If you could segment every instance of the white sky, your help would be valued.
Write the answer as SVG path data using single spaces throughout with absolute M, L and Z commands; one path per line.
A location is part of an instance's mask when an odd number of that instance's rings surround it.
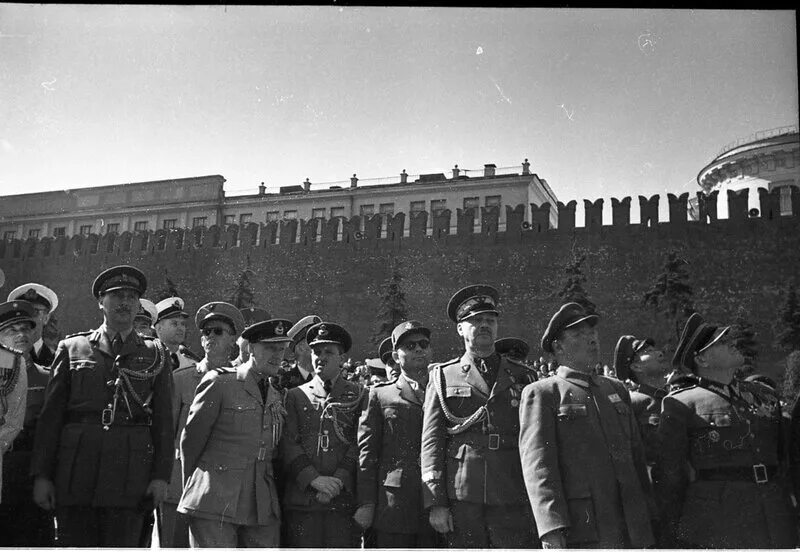
M 531 170 L 547 180 L 561 200 L 696 191 L 696 175 L 727 143 L 760 130 L 798 123 L 798 90 L 795 12 L 782 11 L 596 10 L 441 8 L 78 6 L 0 4 L 0 195 L 212 174 L 224 175 L 227 191 L 256 190 L 262 180 L 270 187 L 347 179 L 355 172 L 361 178 L 448 171 L 457 163 L 463 169 L 481 169 L 486 162 L 509 167 L 530 158 Z

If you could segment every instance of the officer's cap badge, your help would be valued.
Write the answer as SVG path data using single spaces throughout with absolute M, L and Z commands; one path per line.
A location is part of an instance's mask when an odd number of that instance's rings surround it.
M 328 334 L 328 330 L 326 326 L 325 325 L 321 325 L 318 331 L 318 336 L 321 337 L 326 337 Z
M 274 331 L 276 335 L 283 335 L 285 330 L 282 322 L 279 322 L 276 326 Z

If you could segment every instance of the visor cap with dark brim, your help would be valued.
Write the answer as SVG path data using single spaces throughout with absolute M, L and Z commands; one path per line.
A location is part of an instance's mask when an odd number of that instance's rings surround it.
M 229 324 L 233 327 L 234 332 L 238 337 L 245 328 L 244 320 L 240 311 L 232 304 L 225 302 L 210 302 L 199 308 L 195 316 L 195 323 L 198 329 L 202 330 L 205 324 L 213 320 L 220 320 Z
M 38 303 L 48 308 L 51 314 L 58 306 L 58 297 L 56 293 L 48 287 L 35 283 L 28 283 L 16 288 L 9 293 L 7 301 L 24 300 L 34 304 Z
M 524 360 L 529 356 L 530 350 L 529 344 L 521 338 L 511 337 L 507 337 L 495 340 L 495 351 L 502 355 L 506 355 L 519 360 Z
M 349 333 L 341 326 L 337 324 L 329 322 L 321 322 L 310 327 L 306 334 L 308 345 L 312 347 L 318 344 L 337 344 L 341 346 L 344 352 L 348 352 L 352 345 L 352 339 Z
M 255 306 L 239 309 L 245 322 L 245 326 L 248 327 L 260 322 L 271 319 L 270 313 L 265 309 Z
M 180 316 L 181 317 L 188 318 L 190 315 L 183 310 L 185 305 L 184 301 L 179 297 L 169 297 L 156 303 L 157 314 L 156 318 L 156 322 L 167 319 Z
M 291 321 L 284 319 L 271 319 L 263 321 L 257 322 L 247 327 L 242 333 L 241 337 L 252 343 L 288 343 L 292 339 L 286 334 L 292 325 Z
M 135 316 L 135 318 L 140 318 L 148 320 L 151 325 L 154 323 L 158 315 L 156 306 L 153 302 L 149 300 L 144 298 L 139 298 L 140 306 L 139 310 Z
M 390 337 L 391 339 L 391 347 L 396 350 L 405 336 L 414 333 L 419 333 L 425 336 L 429 341 L 431 336 L 431 331 L 427 328 L 423 326 L 421 322 L 414 320 L 400 323 L 394 328 Z
M 479 314 L 488 313 L 499 315 L 498 305 L 499 299 L 499 292 L 492 286 L 485 284 L 477 284 L 464 287 L 455 293 L 448 302 L 447 309 L 447 315 L 454 322 L 459 322 Z
M 306 339 L 306 335 L 309 328 L 314 325 L 322 322 L 322 319 L 316 315 L 309 315 L 302 318 L 294 324 L 287 334 L 292 340 L 295 345 Z
M 145 275 L 138 269 L 132 266 L 126 265 L 121 265 L 107 269 L 97 276 L 92 285 L 92 293 L 97 298 L 108 292 L 121 289 L 130 289 L 137 292 L 141 297 L 147 289 L 147 281 Z
M 628 335 L 620 337 L 615 348 L 613 362 L 613 368 L 617 378 L 622 381 L 630 379 L 631 374 L 630 367 L 636 354 L 648 346 L 654 346 L 655 342 L 652 338 L 638 339 L 634 336 Z
M 599 322 L 599 315 L 589 313 L 584 307 L 577 303 L 572 302 L 562 305 L 555 315 L 550 320 L 541 340 L 541 346 L 544 351 L 550 353 L 554 353 L 552 343 L 563 330 L 585 323 L 593 327 Z
M 378 356 L 381 362 L 386 365 L 394 364 L 394 360 L 392 354 L 393 350 L 392 337 L 390 336 L 381 341 L 378 351 Z
M 680 339 L 673 356 L 672 362 L 674 366 L 685 368 L 693 372 L 694 370 L 694 355 L 701 353 L 719 341 L 730 329 L 730 327 L 721 327 L 706 323 L 699 313 L 694 313 L 688 319 L 682 331 Z
M 0 305 L 0 330 L 1 330 L 13 324 L 21 322 L 26 322 L 30 323 L 32 328 L 36 327 L 35 317 L 36 313 L 33 303 L 23 300 L 7 301 Z

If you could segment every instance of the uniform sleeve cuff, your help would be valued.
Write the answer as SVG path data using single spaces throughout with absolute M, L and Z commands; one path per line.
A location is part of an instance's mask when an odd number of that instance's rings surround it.
M 309 486 L 311 482 L 320 475 L 314 467 L 309 465 L 301 470 L 298 474 L 296 478 L 298 484 L 301 489 L 304 490 Z

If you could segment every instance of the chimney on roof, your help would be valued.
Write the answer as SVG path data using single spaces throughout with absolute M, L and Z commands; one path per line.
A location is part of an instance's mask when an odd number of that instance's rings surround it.
M 404 168 L 400 175 L 400 182 L 404 184 L 407 183 L 408 175 L 405 170 Z
M 452 170 L 452 178 L 455 179 L 459 177 L 460 173 L 460 168 L 459 170 L 457 163 Z
M 261 183 L 258 188 L 259 191 L 259 195 L 265 195 L 265 192 L 266 188 L 264 182 L 261 182 Z
M 305 192 L 309 192 L 310 190 L 311 183 L 308 177 L 306 179 L 303 183 L 303 189 Z
M 351 188 L 355 188 L 357 187 L 358 179 L 356 175 L 356 173 L 354 173 L 350 180 L 350 186 Z
M 490 177 L 495 176 L 496 166 L 495 164 L 485 164 L 484 167 L 484 177 Z
M 529 175 L 530 173 L 530 163 L 529 163 L 527 158 L 526 157 L 524 161 L 522 164 L 522 174 L 525 175 Z

